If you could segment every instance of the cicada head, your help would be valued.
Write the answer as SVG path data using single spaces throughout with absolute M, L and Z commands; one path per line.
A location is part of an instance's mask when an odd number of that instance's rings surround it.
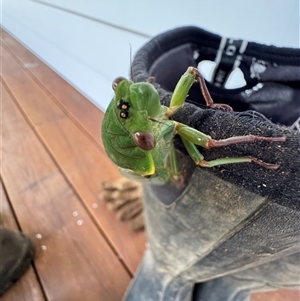
M 160 113 L 161 107 L 158 93 L 154 87 L 149 83 L 135 83 L 120 77 L 114 81 L 112 86 L 115 92 L 114 96 L 105 113 L 102 125 L 102 139 L 105 150 L 112 161 L 121 168 L 132 172 L 143 177 L 147 177 L 155 174 L 155 164 L 151 150 L 155 148 L 156 144 L 156 137 L 152 130 L 153 124 L 150 120 L 155 117 Z

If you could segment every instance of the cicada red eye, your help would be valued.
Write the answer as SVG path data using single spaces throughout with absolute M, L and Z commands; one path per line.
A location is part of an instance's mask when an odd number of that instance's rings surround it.
M 118 77 L 113 81 L 112 85 L 112 89 L 115 90 L 117 86 L 121 81 L 126 80 L 126 78 L 124 77 Z
M 137 146 L 144 150 L 149 150 L 153 149 L 156 145 L 156 140 L 153 134 L 149 132 L 136 132 L 133 137 L 134 140 Z

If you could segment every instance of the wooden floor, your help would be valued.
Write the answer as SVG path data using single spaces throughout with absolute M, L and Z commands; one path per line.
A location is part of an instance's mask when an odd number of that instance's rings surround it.
M 30 236 L 36 246 L 36 259 L 28 271 L 0 300 L 7 301 L 120 301 L 142 257 L 145 247 L 146 239 L 144 233 L 132 233 L 128 225 L 117 221 L 113 213 L 109 212 L 98 197 L 101 181 L 119 178 L 116 167 L 107 159 L 100 140 L 99 131 L 103 113 L 30 52 L 2 30 L 1 57 L 2 66 L 1 97 L 2 103 L 1 114 L 2 143 L 1 182 L 1 224 L 12 229 L 21 230 Z M 299 301 L 298 291 L 278 291 L 272 293 L 256 294 L 251 301 Z

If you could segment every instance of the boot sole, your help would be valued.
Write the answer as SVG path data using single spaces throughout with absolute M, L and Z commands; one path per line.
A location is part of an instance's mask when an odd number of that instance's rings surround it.
M 24 234 L 25 241 L 27 245 L 27 246 L 22 258 L 20 258 L 20 264 L 15 265 L 7 276 L 2 275 L 0 291 L 0 296 L 1 296 L 17 281 L 18 281 L 25 272 L 29 267 L 35 255 L 35 251 L 34 246 L 30 239 L 26 236 Z

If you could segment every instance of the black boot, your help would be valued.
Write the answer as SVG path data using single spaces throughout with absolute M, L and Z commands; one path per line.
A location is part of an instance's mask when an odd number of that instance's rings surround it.
M 189 66 L 196 66 L 203 59 L 217 60 L 216 74 L 223 69 L 226 78 L 237 63 L 244 74 L 246 82 L 245 87 L 232 90 L 224 89 L 222 81 L 214 79 L 208 87 L 216 103 L 227 103 L 240 113 L 232 113 L 221 110 L 201 109 L 201 92 L 197 83 L 193 86 L 189 97 L 190 101 L 175 115 L 174 119 L 218 139 L 251 134 L 262 136 L 286 136 L 286 141 L 282 143 L 250 143 L 215 149 L 200 150 L 207 160 L 248 155 L 259 158 L 266 162 L 281 164 L 277 171 L 267 169 L 257 165 L 244 163 L 220 166 L 208 169 L 196 167 L 186 152 L 180 141 L 174 141 L 180 156 L 181 169 L 185 176 L 183 184 L 179 187 L 171 182 L 163 186 L 145 186 L 144 206 L 149 247 L 139 269 L 124 299 L 128 301 L 192 301 L 195 282 L 204 282 L 259 266 L 299 252 L 300 164 L 300 142 L 299 123 L 295 123 L 300 114 L 300 53 L 299 49 L 280 48 L 248 42 L 221 39 L 221 37 L 194 27 L 186 27 L 177 29 L 158 36 L 145 45 L 137 54 L 132 65 L 132 78 L 137 82 L 144 81 L 153 76 L 155 80 L 154 84 L 160 94 L 162 104 L 168 106 L 173 89 L 179 78 Z M 193 296 L 201 299 L 201 284 Z M 237 51 L 228 55 L 226 44 Z M 272 122 L 257 112 L 264 113 Z M 242 112 L 250 109 L 258 111 Z M 210 301 L 209 296 L 204 301 Z
M 0 228 L 0 240 L 1 244 L 0 253 L 0 295 L 4 294 L 7 289 L 22 276 L 29 266 L 34 257 L 34 248 L 33 244 L 29 238 L 25 235 L 21 233 L 14 232 L 5 228 Z

